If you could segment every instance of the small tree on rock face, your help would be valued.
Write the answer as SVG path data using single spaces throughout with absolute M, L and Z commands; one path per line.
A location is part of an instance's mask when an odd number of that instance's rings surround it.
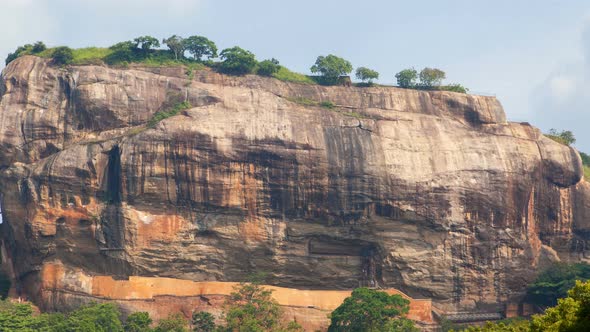
M 257 70 L 257 74 L 263 76 L 271 76 L 280 70 L 280 66 L 279 61 L 273 58 L 269 60 L 267 60 L 261 61 L 258 65 Z
M 163 43 L 174 53 L 175 57 L 176 61 L 177 60 L 184 57 L 185 47 L 185 43 L 183 38 L 177 35 L 174 35 L 166 39 L 163 39 Z
M 187 326 L 187 322 L 181 314 L 177 313 L 178 314 L 171 314 L 165 319 L 159 320 L 158 324 L 154 330 L 154 332 L 188 332 Z
M 223 60 L 219 67 L 222 72 L 230 74 L 238 75 L 242 75 L 252 73 L 257 63 L 254 54 L 250 52 L 239 47 L 235 46 L 235 47 L 224 49 L 220 54 L 220 58 Z
M 390 295 L 384 292 L 365 288 L 357 288 L 352 293 L 340 306 L 330 314 L 331 323 L 328 329 L 329 332 L 342 332 L 365 331 L 369 332 L 386 331 L 396 331 L 396 328 L 403 327 L 405 331 L 416 331 L 411 321 L 403 318 L 409 311 L 409 300 L 405 299 L 399 295 Z
M 192 324 L 194 332 L 213 332 L 215 329 L 215 319 L 213 315 L 207 312 L 201 312 L 193 312 L 192 317 Z
M 359 79 L 364 82 L 367 81 L 369 85 L 372 84 L 372 80 L 377 79 L 379 78 L 379 74 L 377 71 L 364 67 L 358 67 L 356 71 L 356 78 Z
M 408 68 L 410 69 L 405 69 L 397 73 L 395 76 L 396 77 L 398 86 L 402 87 L 403 88 L 410 88 L 415 86 L 418 75 L 417 71 L 413 68 Z
M 327 84 L 333 84 L 337 83 L 340 76 L 346 75 L 350 73 L 353 69 L 352 64 L 348 61 L 344 59 L 331 54 L 327 56 L 318 56 L 315 63 L 311 68 L 311 73 L 319 73 L 323 78 Z
M 147 312 L 135 312 L 128 316 L 124 328 L 125 332 L 141 332 L 150 331 L 150 327 L 152 320 Z
M 52 56 L 53 62 L 58 65 L 65 65 L 70 64 L 73 60 L 73 52 L 71 48 L 63 46 L 65 47 L 58 47 L 54 49 Z
M 422 85 L 429 88 L 439 86 L 442 84 L 442 80 L 446 78 L 445 72 L 439 69 L 435 68 L 429 68 L 427 67 L 422 70 L 419 75 L 420 79 Z
M 217 48 L 214 42 L 210 40 L 205 37 L 199 36 L 190 36 L 184 40 L 185 48 L 188 52 L 192 54 L 195 60 L 201 60 L 202 57 L 206 56 L 208 59 L 217 57 Z
M 133 41 L 135 48 L 139 48 L 146 52 L 154 48 L 160 47 L 160 43 L 159 40 L 154 37 L 150 36 L 144 36 L 136 38 Z

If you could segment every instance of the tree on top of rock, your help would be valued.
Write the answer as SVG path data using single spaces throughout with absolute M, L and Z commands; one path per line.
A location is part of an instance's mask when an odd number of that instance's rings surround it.
M 214 42 L 202 36 L 190 36 L 184 40 L 185 49 L 191 54 L 195 60 L 202 60 L 202 57 L 206 56 L 208 59 L 217 57 L 217 48 Z
M 434 68 L 430 68 L 426 67 L 420 72 L 419 77 L 422 85 L 429 88 L 434 87 L 440 86 L 442 84 L 442 80 L 446 78 L 446 73 L 440 69 Z
M 364 82 L 367 81 L 368 84 L 371 85 L 373 80 L 374 80 L 379 78 L 379 74 L 377 71 L 370 69 L 366 67 L 358 67 L 355 74 L 357 79 L 359 79 Z
M 318 56 L 315 63 L 311 68 L 311 73 L 319 73 L 323 79 L 326 84 L 336 84 L 340 76 L 348 75 L 353 69 L 352 64 L 348 61 L 340 57 L 331 54 L 326 56 Z
M 147 52 L 151 49 L 155 48 L 160 47 L 160 43 L 159 40 L 154 37 L 150 36 L 141 36 L 143 37 L 138 37 L 133 40 L 134 45 L 135 47 Z
M 175 57 L 176 61 L 177 60 L 184 57 L 185 47 L 185 43 L 183 38 L 177 35 L 176 35 L 171 36 L 171 37 L 163 39 L 163 43 L 174 53 Z
M 342 304 L 332 312 L 330 316 L 331 322 L 327 332 L 350 332 L 363 331 L 370 332 L 393 331 L 418 331 L 414 326 L 413 322 L 403 317 L 409 312 L 409 300 L 405 299 L 399 295 L 390 295 L 384 292 L 366 288 L 357 288 L 352 293 L 350 297 L 346 298 Z
M 241 75 L 252 73 L 257 63 L 254 54 L 237 46 L 225 49 L 220 53 L 220 58 L 223 60 L 219 67 L 221 71 L 228 74 Z

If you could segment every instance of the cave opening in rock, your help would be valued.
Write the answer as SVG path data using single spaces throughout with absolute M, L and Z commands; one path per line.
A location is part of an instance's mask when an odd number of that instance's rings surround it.
M 310 255 L 333 256 L 354 256 L 359 257 L 359 287 L 379 287 L 379 283 L 382 278 L 381 260 L 379 251 L 375 243 L 361 240 L 351 239 L 337 239 L 321 237 L 311 239 L 308 244 L 308 251 Z
M 115 145 L 108 153 L 109 157 L 108 161 L 107 174 L 107 188 L 106 197 L 108 202 L 117 204 L 121 203 L 122 197 L 121 165 L 121 152 L 119 146 Z

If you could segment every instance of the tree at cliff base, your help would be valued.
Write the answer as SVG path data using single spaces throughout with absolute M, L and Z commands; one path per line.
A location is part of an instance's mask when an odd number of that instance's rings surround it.
M 354 332 L 358 331 L 375 332 L 391 331 L 410 332 L 418 331 L 413 322 L 405 317 L 409 310 L 409 301 L 398 294 L 390 295 L 385 292 L 367 288 L 357 288 L 352 293 L 350 297 L 346 298 L 342 304 L 330 314 L 331 323 L 328 330 L 330 332 Z
M 252 282 L 248 283 L 242 283 L 234 289 L 224 304 L 224 316 L 226 324 L 218 328 L 218 332 L 231 332 L 235 331 L 246 332 L 257 332 L 261 331 L 278 332 L 298 332 L 303 331 L 300 325 L 293 321 L 286 323 L 283 318 L 283 312 L 281 307 L 272 297 L 272 291 L 263 287 L 257 282 Z

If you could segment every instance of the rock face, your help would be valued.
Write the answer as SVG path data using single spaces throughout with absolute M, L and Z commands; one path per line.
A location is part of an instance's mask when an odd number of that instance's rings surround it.
M 203 70 L 190 75 L 180 68 L 141 68 L 115 69 L 98 66 L 55 68 L 42 59 L 27 55 L 12 62 L 3 72 L 0 84 L 0 156 L 3 223 L 1 227 L 3 261 L 23 292 L 45 309 L 61 309 L 74 297 L 82 301 L 107 292 L 88 290 L 89 276 L 104 276 L 125 280 L 130 277 L 179 279 L 198 282 L 241 282 L 254 272 L 266 272 L 269 285 L 302 290 L 347 290 L 364 284 L 399 289 L 414 298 L 431 298 L 435 307 L 448 312 L 502 310 L 504 303 L 521 299 L 525 287 L 539 269 L 555 260 L 585 260 L 590 231 L 590 185 L 582 180 L 581 158 L 574 149 L 555 143 L 526 123 L 507 123 L 501 104 L 494 98 L 443 92 L 429 92 L 389 88 L 326 87 L 295 84 L 254 76 L 230 77 Z M 151 127 L 144 126 L 157 113 L 181 101 L 189 101 L 192 107 Z M 66 271 L 51 288 L 42 275 L 55 265 Z M 334 102 L 334 109 L 302 105 L 305 100 Z

